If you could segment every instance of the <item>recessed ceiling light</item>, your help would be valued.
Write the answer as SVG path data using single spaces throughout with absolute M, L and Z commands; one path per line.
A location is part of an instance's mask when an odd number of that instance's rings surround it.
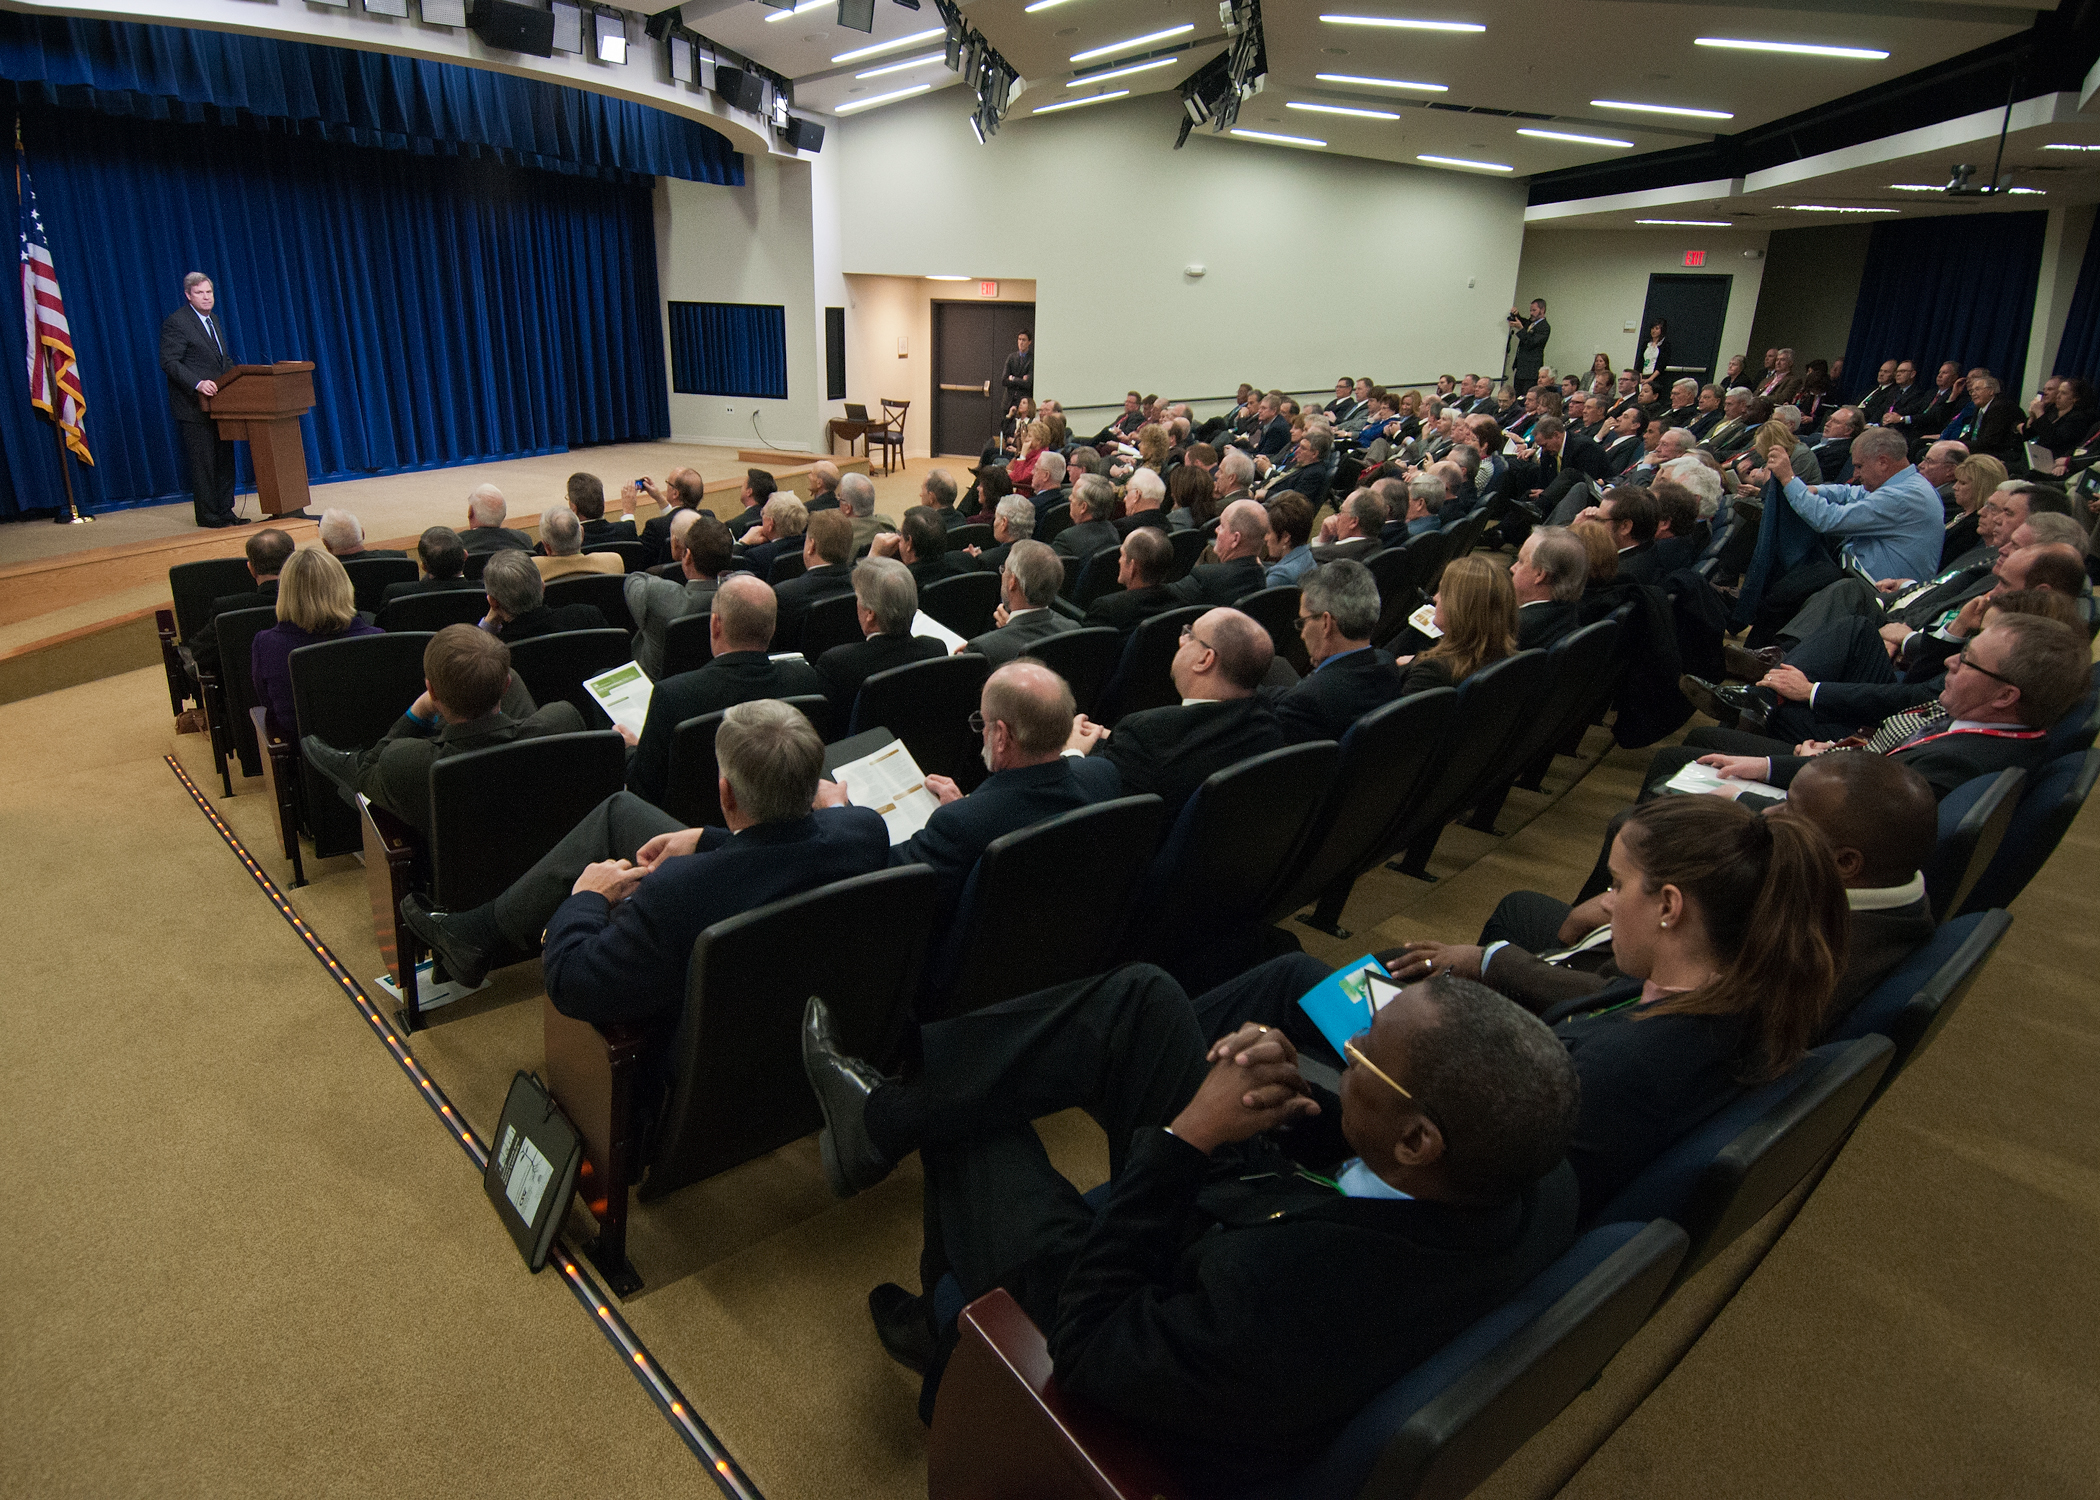
M 1409 18 L 1327 14 L 1320 17 L 1323 22 L 1333 24 L 1460 33 L 1483 33 L 1487 27 L 1477 23 Z
M 2051 151 L 2062 151 L 2085 152 L 2100 151 L 2100 145 L 2091 145 L 2071 143 L 2052 143 L 2044 145 L 2039 149 Z
M 1380 87 L 1431 92 L 1448 92 L 1448 86 L 1443 84 L 1366 76 L 1317 73 L 1315 79 L 1326 82 L 1373 87 Z
M 1726 120 L 1734 118 L 1732 112 L 1601 99 L 1593 99 L 1590 103 L 1592 107 L 1698 118 Z
M 852 50 L 832 57 L 832 63 L 848 63 L 932 41 L 946 36 L 946 27 L 937 27 L 884 42 Z
M 801 0 L 790 10 L 779 10 L 765 17 L 767 23 L 776 23 L 821 8 L 831 0 Z
M 1901 211 L 1893 208 L 1850 206 L 1834 206 L 1810 204 L 1782 205 L 1790 211 L 1856 214 L 1894 214 Z
M 1285 104 L 1288 109 L 1379 120 L 1396 120 L 1401 117 L 1396 113 L 1388 111 L 1304 102 L 1290 101 Z
M 1326 148 L 1327 142 L 1319 139 L 1238 128 L 1232 128 L 1229 133 L 1234 136 L 1285 145 L 1313 148 Z
M 1634 142 L 1610 138 L 1531 128 L 1519 128 L 1517 133 L 1522 136 L 1572 143 L 1619 148 L 1632 148 Z
M 945 52 L 934 52 L 915 58 L 889 64 L 855 74 L 855 79 L 870 79 L 945 60 Z
M 1886 60 L 1890 54 L 1887 50 L 1823 44 L 1799 43 L 1729 38 L 1695 37 L 1695 45 L 1704 47 L 1862 60 Z
M 894 101 L 929 91 L 933 85 L 921 84 L 899 90 L 849 102 L 838 106 L 836 113 L 850 112 Z
M 1734 227 L 1733 221 L 1715 220 L 1669 219 L 1635 219 L 1634 224 L 1641 225 L 1695 227 Z
M 1085 51 L 1071 56 L 1070 61 L 1077 63 L 1106 56 L 1191 33 L 1195 29 L 1193 23 L 1184 23 L 1177 26 Z
M 1177 55 L 1143 61 L 1100 72 L 1091 73 L 1076 77 L 1065 85 L 1070 89 L 1098 82 L 1126 76 L 1148 70 L 1173 64 L 1185 60 L 1182 56 Z
M 1515 169 L 1511 165 L 1425 154 L 1418 154 L 1416 160 L 1436 165 L 1499 172 L 1510 172 Z
M 1089 97 L 1065 100 L 1045 105 L 1031 110 L 1032 115 L 1075 108 L 1130 96 L 1127 88 Z

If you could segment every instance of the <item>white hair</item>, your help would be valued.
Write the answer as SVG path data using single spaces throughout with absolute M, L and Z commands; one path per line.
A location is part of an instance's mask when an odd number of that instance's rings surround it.
M 1160 475 L 1151 469 L 1141 467 L 1133 473 L 1126 487 L 1127 492 L 1137 495 L 1145 499 L 1155 501 L 1163 499 L 1166 494 L 1166 485 Z
M 1779 421 L 1791 431 L 1798 432 L 1803 420 L 1803 415 L 1799 408 L 1791 404 L 1783 404 L 1774 408 L 1773 418 Z
M 852 517 L 865 518 L 872 515 L 876 497 L 872 482 L 866 475 L 855 472 L 844 475 L 839 481 L 835 492 L 843 509 Z
M 564 556 L 580 554 L 582 545 L 581 524 L 575 512 L 564 503 L 548 508 L 540 517 L 540 540 L 549 556 Z
M 507 503 L 501 490 L 493 484 L 482 484 L 469 493 L 468 506 L 470 527 L 501 526 L 507 516 Z
M 318 529 L 319 536 L 325 548 L 332 553 L 355 550 L 363 543 L 364 533 L 361 524 L 353 514 L 338 508 L 324 510 Z
M 1671 480 L 1697 497 L 1701 519 L 1710 519 L 1717 511 L 1722 495 L 1722 483 L 1720 475 L 1694 455 L 1671 459 L 1659 468 L 1657 478 Z

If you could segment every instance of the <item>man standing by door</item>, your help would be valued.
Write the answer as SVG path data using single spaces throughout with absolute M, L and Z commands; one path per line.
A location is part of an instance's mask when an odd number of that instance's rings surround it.
M 1539 369 L 1544 361 L 1544 351 L 1550 335 L 1550 327 L 1546 315 L 1546 302 L 1542 299 L 1532 299 L 1528 317 L 1513 308 L 1508 316 L 1508 325 L 1516 336 L 1512 365 L 1512 377 L 1515 389 L 1521 392 L 1536 381 Z
M 169 315 L 161 325 L 159 359 L 168 381 L 170 407 L 181 434 L 192 483 L 196 525 L 208 528 L 230 527 L 245 521 L 234 513 L 235 452 L 233 443 L 220 438 L 200 399 L 218 394 L 216 379 L 235 364 L 228 351 L 222 324 L 214 314 L 215 296 L 212 280 L 197 271 L 183 278 L 186 306 Z
M 1023 397 L 1033 397 L 1033 368 L 1032 337 L 1030 331 L 1024 330 L 1017 335 L 1017 349 L 1005 362 L 1003 378 L 1005 404 L 1001 414 L 1002 418 L 1011 413 Z

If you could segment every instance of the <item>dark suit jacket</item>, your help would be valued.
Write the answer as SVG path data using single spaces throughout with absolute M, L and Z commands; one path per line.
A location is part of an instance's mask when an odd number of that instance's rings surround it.
M 608 623 L 602 611 L 595 605 L 580 603 L 551 606 L 543 604 L 505 623 L 496 632 L 506 643 L 562 632 L 606 628 Z
M 684 721 L 753 700 L 827 693 L 825 681 L 804 661 L 773 662 L 764 651 L 735 651 L 714 657 L 706 666 L 665 679 L 655 687 L 641 734 L 628 769 L 628 790 L 660 806 L 667 793 L 673 732 Z
M 969 794 L 938 809 L 918 833 L 889 852 L 889 865 L 925 864 L 937 870 L 943 881 L 942 911 L 951 910 L 979 857 L 993 840 L 1061 813 L 1122 795 L 1118 773 L 1106 762 L 1062 755 L 1053 762 L 996 772 Z
M 375 548 L 362 548 L 356 552 L 339 557 L 339 561 L 347 563 L 368 559 L 406 560 L 408 555 L 404 550 Z
M 957 561 L 977 571 L 999 572 L 1007 555 L 1011 549 L 1012 543 L 999 543 L 983 547 L 974 558 L 966 553 L 960 554 Z
M 1287 450 L 1291 444 L 1289 420 L 1280 414 L 1259 430 L 1254 449 L 1257 456 L 1274 456 Z
M 581 522 L 581 542 L 585 548 L 615 542 L 630 542 L 642 540 L 634 521 L 602 518 Z
M 216 670 L 220 662 L 215 620 L 220 614 L 249 609 L 276 606 L 278 582 L 273 578 L 263 582 L 253 591 L 219 597 L 212 602 L 206 623 L 187 644 L 193 659 L 201 669 Z
M 1638 464 L 1645 454 L 1642 436 L 1638 433 L 1618 439 L 1604 447 L 1606 477 L 1616 477 Z
M 1068 581 L 1076 581 L 1077 571 L 1098 549 L 1119 545 L 1122 538 L 1113 525 L 1106 521 L 1090 521 L 1068 527 L 1051 543 L 1053 550 L 1066 560 Z
M 524 532 L 502 527 L 468 527 L 459 532 L 466 552 L 471 555 L 489 554 L 504 550 L 533 551 L 533 542 Z
M 1547 648 L 1580 625 L 1578 603 L 1544 600 L 1520 605 L 1517 612 L 1519 649 Z
M 967 642 L 967 648 L 986 657 L 994 670 L 1028 652 L 1034 643 L 1050 636 L 1079 629 L 1079 624 L 1052 608 L 1032 609 L 1010 620 L 1008 624 L 972 638 Z
M 1968 780 L 2016 766 L 2033 771 L 2042 762 L 2047 750 L 2044 733 L 2009 724 L 2005 728 L 2020 737 L 2003 737 L 1970 731 L 1955 732 L 1916 746 L 1890 752 L 1891 757 L 1921 774 L 1933 786 L 1937 797 L 1943 798 Z M 1809 758 L 1786 754 L 1771 756 L 1771 785 L 1786 787 Z M 1817 692 L 1819 714 L 1826 711 L 1821 691 Z
M 1999 459 L 2010 472 L 2024 472 L 2026 468 L 2024 451 L 2019 432 L 2022 416 L 2017 401 L 2001 390 L 1970 425 L 1976 430 L 1967 441 L 1971 454 L 1982 454 Z
M 969 524 L 968 519 L 953 505 L 943 508 L 935 508 L 935 514 L 945 531 L 950 531 L 961 525 Z
M 1156 615 L 1181 606 L 1168 585 L 1154 585 L 1136 589 L 1119 591 L 1097 598 L 1087 611 L 1086 623 L 1091 626 L 1108 626 L 1128 634 L 1140 624 Z
M 556 911 L 546 930 L 543 964 L 547 995 L 563 1014 L 598 1024 L 656 1020 L 672 1031 L 684 1002 L 688 966 L 696 938 L 708 926 L 777 900 L 883 868 L 888 854 L 887 828 L 874 810 L 852 806 L 818 810 L 796 820 L 756 825 L 732 836 L 723 829 L 706 829 L 697 852 L 664 862 L 615 908 L 592 891 L 570 896 Z
M 1623 582 L 1643 584 L 1659 584 L 1661 577 L 1655 542 L 1651 541 L 1622 550 L 1618 556 L 1618 579 Z
M 1282 747 L 1287 742 L 1276 712 L 1260 696 L 1241 699 L 1159 707 L 1125 715 L 1091 754 L 1118 767 L 1125 795 L 1156 793 L 1162 797 L 1169 823 L 1208 776 L 1248 758 Z
M 1296 744 L 1325 739 L 1339 740 L 1360 717 L 1398 698 L 1403 678 L 1390 653 L 1368 647 L 1329 659 L 1293 685 L 1270 698 L 1286 743 Z
M 671 509 L 654 516 L 643 523 L 639 536 L 647 550 L 645 564 L 650 567 L 659 566 L 670 560 L 668 537 L 671 522 L 677 513 L 677 509 Z
M 1614 471 L 1606 452 L 1599 444 L 1577 431 L 1565 432 L 1559 467 L 1564 471 L 1572 468 L 1600 481 L 1609 478 Z
M 1941 559 L 1942 569 L 1954 560 L 1978 544 L 1978 512 L 1969 512 L 1961 515 L 1947 525 Z
M 414 595 L 454 591 L 483 592 L 482 582 L 462 577 L 446 578 L 426 577 L 388 585 L 381 595 L 381 607 L 399 598 Z
M 849 564 L 823 564 L 775 587 L 778 610 L 773 645 L 776 650 L 794 650 L 800 646 L 804 618 L 811 606 L 824 600 L 853 592 Z
M 940 657 L 947 651 L 942 642 L 930 637 L 876 635 L 859 642 L 835 646 L 821 654 L 814 665 L 832 705 L 834 734 L 843 734 L 862 683 L 875 673 Z
M 1197 565 L 1184 578 L 1167 586 L 1178 605 L 1230 606 L 1242 598 L 1267 586 L 1265 567 L 1256 557 L 1241 557 L 1228 562 Z
M 907 565 L 918 588 L 922 591 L 929 585 L 947 578 L 962 576 L 973 570 L 968 565 L 971 561 L 966 553 L 959 556 L 944 554 L 940 556 L 920 560 Z
M 236 363 L 209 335 L 198 311 L 186 304 L 163 320 L 159 337 L 159 362 L 167 378 L 169 407 L 176 421 L 195 424 L 208 423 L 211 419 L 203 409 L 195 385 L 202 380 L 214 380 Z M 215 311 L 212 315 L 222 341 L 228 338 L 223 318 Z
M 515 675 L 502 705 L 493 713 L 461 724 L 441 723 L 433 730 L 404 715 L 378 743 L 360 753 L 355 775 L 355 790 L 427 835 L 430 826 L 429 783 L 431 766 L 440 759 L 527 738 L 584 731 L 585 724 L 575 707 L 563 701 L 536 708 Z
M 1157 507 L 1151 507 L 1130 515 L 1116 518 L 1109 523 L 1114 529 L 1119 539 L 1126 538 L 1135 530 L 1143 526 L 1150 526 L 1163 531 L 1171 531 L 1167 512 Z

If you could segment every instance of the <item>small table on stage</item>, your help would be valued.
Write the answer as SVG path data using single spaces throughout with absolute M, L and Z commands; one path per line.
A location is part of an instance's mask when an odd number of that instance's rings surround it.
M 858 420 L 846 418 L 833 418 L 828 423 L 828 441 L 835 447 L 836 441 L 842 438 L 847 442 L 847 456 L 854 456 L 853 444 L 857 441 L 863 442 L 870 431 L 880 429 L 886 424 L 873 420 Z
M 309 491 L 300 420 L 315 404 L 311 362 L 288 361 L 267 365 L 238 365 L 218 379 L 218 395 L 200 399 L 223 440 L 248 442 L 262 510 L 266 516 L 297 516 L 304 512 Z

